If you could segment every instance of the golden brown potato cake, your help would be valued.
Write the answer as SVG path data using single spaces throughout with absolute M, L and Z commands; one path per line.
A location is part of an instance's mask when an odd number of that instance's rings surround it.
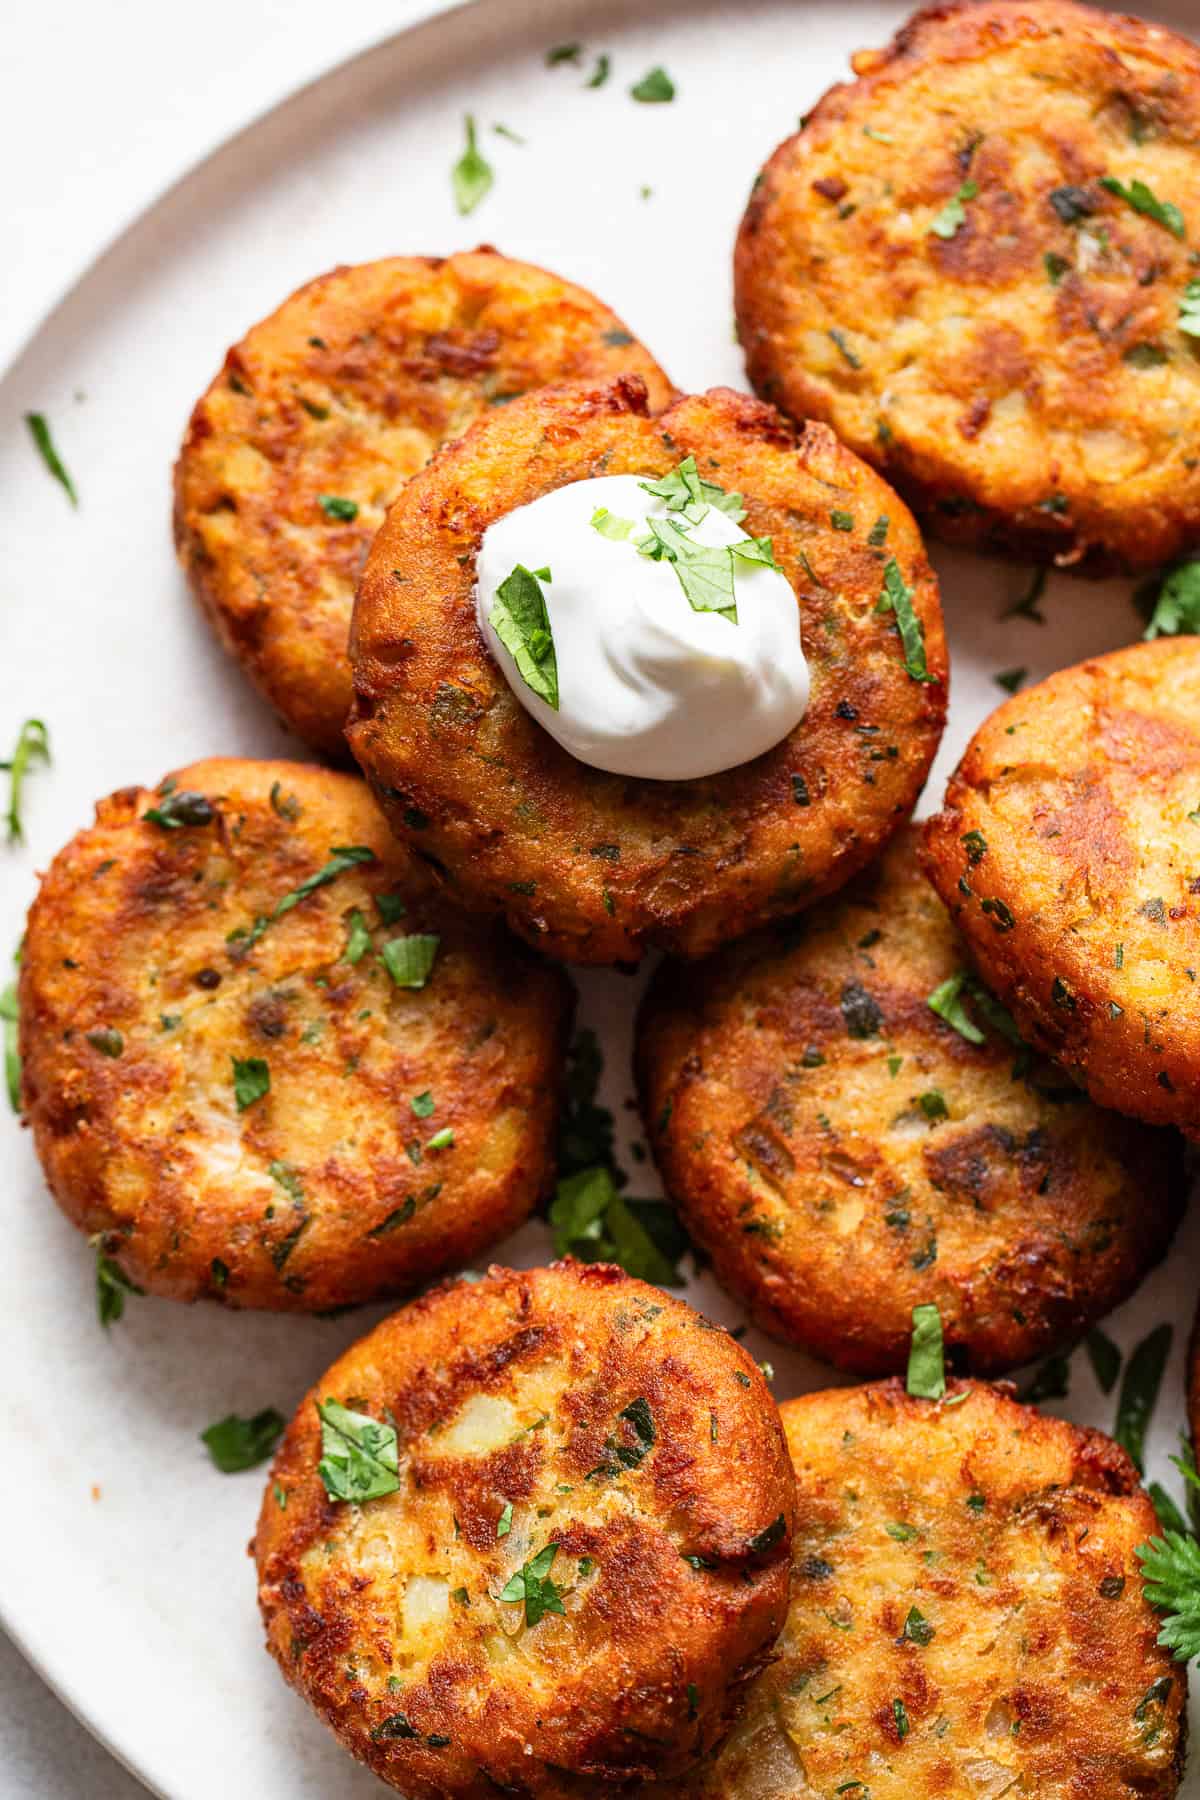
M 875 463 L 945 538 L 1092 570 L 1158 565 L 1200 540 L 1200 473 L 1194 426 L 1200 406 L 1200 294 L 1190 248 L 1200 237 L 1200 50 L 1167 30 L 1063 0 L 964 0 L 919 11 L 887 49 L 852 58 L 858 81 L 833 88 L 759 175 L 742 224 L 735 259 L 736 310 L 750 378 L 759 393 L 796 417 L 826 419 L 848 445 Z
M 666 1186 L 719 1277 L 770 1333 L 858 1374 L 895 1373 L 905 1368 L 914 1305 L 938 1304 L 946 1341 L 974 1373 L 998 1373 L 1068 1343 L 1128 1295 L 1166 1249 L 1185 1204 L 1179 1139 L 1094 1107 L 1056 1068 L 1015 1044 L 1013 1023 L 968 973 L 965 948 L 917 862 L 917 831 L 909 828 L 873 868 L 795 925 L 734 945 L 698 969 L 664 964 L 648 991 L 639 1021 L 637 1059 L 645 1126 Z
M 834 889 L 865 863 L 913 808 L 944 723 L 948 670 L 937 585 L 912 517 L 875 475 L 820 425 L 795 433 L 773 410 L 724 388 L 678 401 L 658 419 L 648 417 L 642 384 L 629 378 L 593 391 L 560 388 L 529 397 L 481 422 L 409 485 L 377 538 L 357 599 L 352 637 L 356 701 L 348 738 L 395 830 L 440 867 L 454 890 L 473 906 L 503 910 L 515 930 L 556 955 L 584 963 L 634 963 L 649 944 L 692 957 Z M 813 691 L 806 717 L 779 745 L 749 763 L 694 781 L 639 780 L 606 773 L 576 760 L 544 732 L 514 696 L 478 632 L 473 597 L 475 555 L 488 525 L 555 488 L 602 473 L 664 475 L 687 455 L 745 498 L 747 533 L 771 536 L 776 560 L 797 593 Z M 904 588 L 925 643 L 929 681 L 910 677 L 893 613 L 880 610 L 886 572 Z
M 394 843 L 361 781 L 302 764 L 215 759 L 185 767 L 155 790 L 125 788 L 97 805 L 97 818 L 56 856 L 30 912 L 19 987 L 25 1109 L 48 1181 L 63 1210 L 144 1290 L 177 1299 L 213 1298 L 235 1306 L 311 1311 L 395 1293 L 468 1260 L 522 1222 L 551 1180 L 554 1119 L 571 1004 L 565 979 L 505 935 L 451 911 L 412 857 Z
M 352 696 L 346 645 L 355 585 L 384 512 L 409 477 L 483 412 L 547 382 L 605 379 L 627 371 L 645 378 L 655 407 L 667 404 L 671 385 L 648 352 L 595 296 L 559 277 L 486 248 L 445 258 L 398 257 L 333 270 L 302 287 L 228 352 L 224 366 L 193 412 L 175 473 L 175 541 L 190 584 L 224 645 L 293 730 L 321 751 L 344 757 L 343 731 Z
M 1159 1621 L 1144 1597 L 1135 1548 L 1158 1530 L 1155 1513 L 1126 1454 L 1107 1438 L 1015 1403 L 1002 1388 L 952 1381 L 944 1403 L 909 1398 L 896 1382 L 810 1394 L 781 1408 L 799 1487 L 792 1602 L 776 1659 L 755 1684 L 732 1736 L 703 1774 L 663 1792 L 674 1800 L 867 1800 L 1016 1800 L 1167 1800 L 1179 1790 L 1185 1738 L 1186 1669 L 1155 1643 Z
M 794 1485 L 778 1414 L 756 1365 L 727 1334 L 682 1303 L 608 1265 L 561 1264 L 521 1273 L 493 1267 L 481 1280 L 446 1284 L 393 1316 L 337 1362 L 300 1408 L 277 1455 L 254 1542 L 269 1647 L 284 1673 L 358 1758 L 413 1800 L 483 1800 L 499 1792 L 547 1800 L 613 1795 L 638 1779 L 679 1774 L 717 1742 L 780 1629 L 787 1607 Z M 318 1470 L 323 1448 L 318 1407 L 333 1399 L 395 1428 L 377 1496 L 356 1504 L 332 1500 Z M 345 1446 L 326 1428 L 324 1452 L 345 1459 Z M 336 1494 L 348 1489 L 339 1467 L 325 1463 Z
M 998 708 L 976 733 L 948 786 L 943 810 L 926 827 L 927 870 L 965 936 L 980 972 L 1013 1013 L 1025 1036 L 1060 1061 L 1097 1102 L 1200 1138 L 1200 637 L 1180 637 L 1138 644 L 1054 674 Z

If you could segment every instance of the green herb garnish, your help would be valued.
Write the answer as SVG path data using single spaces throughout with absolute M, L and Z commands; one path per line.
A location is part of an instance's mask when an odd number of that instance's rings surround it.
M 560 1546 L 551 1542 L 511 1577 L 499 1595 L 501 1601 L 509 1603 L 524 1603 L 525 1625 L 532 1628 L 548 1613 L 563 1614 L 562 1595 L 565 1590 L 559 1589 L 548 1576 Z
M 1178 329 L 1187 335 L 1200 337 L 1200 280 L 1194 280 L 1188 283 L 1179 302 Z
M 912 606 L 915 590 L 907 586 L 897 560 L 891 556 L 885 565 L 883 590 L 875 611 L 881 613 L 894 612 L 902 645 L 906 671 L 912 679 L 921 683 L 936 683 L 938 678 L 929 673 L 927 665 L 924 628 Z
M 906 1389 L 909 1396 L 940 1400 L 946 1391 L 942 1324 L 938 1307 L 934 1303 L 915 1306 L 912 1313 L 912 1333 L 907 1370 Z
M 432 970 L 440 943 L 440 936 L 433 934 L 410 934 L 390 940 L 383 945 L 380 956 L 395 985 L 407 989 L 420 989 L 425 986 Z
M 331 882 L 352 867 L 377 860 L 374 850 L 361 846 L 335 847 L 331 849 L 329 862 L 293 890 L 283 896 L 268 915 L 260 915 L 250 929 L 240 928 L 229 934 L 226 942 L 240 955 L 257 943 L 269 926 L 288 913 L 314 892 Z
M 1177 563 L 1168 570 L 1159 588 L 1144 636 L 1148 641 L 1164 635 L 1200 634 L 1200 556 Z
M 0 761 L 0 769 L 9 771 L 9 801 L 6 819 L 8 842 L 13 843 L 23 842 L 23 827 L 21 809 L 23 783 L 31 764 L 38 759 L 47 765 L 50 761 L 48 732 L 44 722 L 35 718 L 28 718 L 21 724 L 12 757 L 6 761 Z
M 1186 237 L 1186 227 L 1183 215 L 1178 206 L 1168 201 L 1160 201 L 1146 183 L 1136 177 L 1128 186 L 1113 176 L 1100 177 L 1100 185 L 1123 200 L 1136 212 L 1150 218 L 1181 240 Z
M 353 965 L 357 965 L 371 948 L 371 939 L 370 930 L 362 911 L 356 908 L 351 911 L 347 922 L 348 928 L 347 942 L 343 954 L 344 960 Z
M 665 69 L 660 66 L 656 66 L 629 89 L 632 98 L 643 103 L 663 103 L 672 101 L 676 94 L 675 86 Z
M 597 507 L 590 520 L 591 527 L 604 537 L 615 541 L 626 540 L 634 528 L 634 521 L 614 514 L 606 507 Z
M 242 1059 L 232 1057 L 233 1083 L 237 1109 L 240 1113 L 266 1096 L 270 1089 L 270 1069 L 265 1059 L 254 1057 Z
M 1169 1530 L 1137 1547 L 1146 1599 L 1166 1615 L 1158 1641 L 1170 1649 L 1178 1660 L 1185 1662 L 1200 1654 L 1200 1542 L 1193 1536 Z
M 379 1422 L 332 1399 L 316 1403 L 322 1429 L 322 1456 L 317 1470 L 330 1499 L 360 1504 L 368 1500 L 385 1496 L 399 1489 L 397 1433 L 391 1425 Z
M 9 983 L 0 994 L 0 1020 L 3 1024 L 4 1059 L 6 1088 L 11 1108 L 16 1114 L 21 1112 L 21 1060 L 19 1050 L 19 1010 L 16 983 Z
M 974 1045 L 985 1043 L 985 1035 L 974 1023 L 967 1012 L 963 999 L 963 991 L 969 980 L 968 971 L 962 969 L 939 984 L 927 997 L 928 1008 L 946 1022 L 968 1042 Z
M 1140 1475 L 1144 1470 L 1144 1453 L 1146 1432 L 1156 1404 L 1172 1342 L 1173 1330 L 1169 1323 L 1164 1323 L 1151 1332 L 1132 1351 L 1126 1363 L 1120 1390 L 1113 1436 L 1129 1454 Z
M 216 1468 L 223 1473 L 235 1473 L 250 1469 L 265 1461 L 272 1453 L 284 1429 L 285 1421 L 282 1415 L 273 1408 L 267 1408 L 249 1418 L 231 1414 L 210 1426 L 200 1435 Z
M 141 815 L 143 821 L 152 823 L 165 830 L 205 826 L 212 823 L 217 814 L 210 800 L 200 793 L 173 790 Z
M 25 413 L 25 420 L 36 448 L 46 469 L 65 491 L 73 508 L 78 506 L 78 496 L 72 480 L 55 447 L 47 420 L 43 414 L 35 412 Z
M 351 499 L 329 494 L 320 494 L 317 501 L 328 518 L 343 522 L 352 522 L 358 517 L 359 505 Z
M 493 185 L 494 175 L 492 168 L 477 147 L 475 119 L 470 115 L 466 115 L 464 121 L 466 144 L 462 155 L 453 168 L 451 176 L 453 195 L 458 213 L 464 216 L 472 212 L 482 201 Z
M 1087 1335 L 1084 1341 L 1085 1350 L 1097 1381 L 1103 1393 L 1109 1394 L 1115 1385 L 1122 1364 L 1122 1353 L 1115 1343 L 1099 1328 L 1095 1327 Z
M 519 563 L 497 589 L 489 615 L 489 620 L 499 639 L 512 658 L 524 683 L 553 710 L 558 711 L 559 697 L 557 662 L 548 610 L 537 574 Z
M 123 1316 L 126 1294 L 142 1295 L 144 1291 L 127 1276 L 119 1264 L 106 1255 L 99 1240 L 93 1240 L 97 1252 L 96 1275 L 97 1310 L 100 1324 L 106 1329 Z
M 966 221 L 966 203 L 978 197 L 978 184 L 973 180 L 966 180 L 959 188 L 954 196 L 943 206 L 930 223 L 929 232 L 943 240 L 951 240 Z

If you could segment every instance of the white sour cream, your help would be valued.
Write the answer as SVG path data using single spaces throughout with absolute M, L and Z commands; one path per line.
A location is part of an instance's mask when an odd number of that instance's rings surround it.
M 706 776 L 749 761 L 784 739 L 804 716 L 809 696 L 809 673 L 801 643 L 799 607 L 792 586 L 779 570 L 737 557 L 733 559 L 736 624 L 719 612 L 694 610 L 673 563 L 640 554 L 634 543 L 648 534 L 648 521 L 679 518 L 632 475 L 587 479 L 554 490 L 494 522 L 485 532 L 477 559 L 476 616 L 489 647 L 520 703 L 570 754 L 586 764 L 618 774 L 660 780 L 683 780 Z M 491 620 L 498 589 L 518 564 L 533 572 L 549 567 L 551 580 L 541 580 L 557 668 L 558 709 L 528 686 Z M 747 541 L 746 532 L 712 504 L 700 520 L 682 526 L 693 544 L 723 547 Z M 598 508 L 634 524 L 628 538 L 608 538 L 591 525 Z

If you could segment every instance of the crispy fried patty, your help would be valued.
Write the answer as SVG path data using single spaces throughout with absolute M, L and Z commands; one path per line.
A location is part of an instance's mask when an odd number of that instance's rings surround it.
M 645 1124 L 667 1187 L 719 1275 L 768 1331 L 848 1370 L 866 1374 L 895 1373 L 905 1366 L 915 1304 L 938 1304 L 947 1342 L 977 1374 L 1003 1372 L 1076 1337 L 1125 1297 L 1164 1252 L 1184 1206 L 1178 1138 L 1095 1108 L 1054 1066 L 1016 1045 L 1013 1023 L 967 972 L 965 948 L 917 863 L 917 832 L 909 830 L 870 871 L 794 925 L 737 944 L 696 970 L 664 965 L 643 1002 L 637 1056 Z
M 63 1209 L 145 1290 L 178 1299 L 213 1298 L 234 1305 L 310 1311 L 392 1293 L 468 1260 L 523 1221 L 551 1180 L 553 1123 L 571 1001 L 565 980 L 500 931 L 453 915 L 415 860 L 394 843 L 361 781 L 306 765 L 225 759 L 185 767 L 156 790 L 126 788 L 98 804 L 96 821 L 56 856 L 29 915 L 19 992 L 25 1109 L 50 1186 Z
M 549 1800 L 622 1793 L 631 1779 L 680 1773 L 719 1740 L 747 1682 L 765 1661 L 786 1613 L 794 1485 L 778 1415 L 757 1367 L 730 1337 L 687 1306 L 607 1265 L 560 1264 L 520 1274 L 495 1267 L 479 1281 L 447 1284 L 397 1313 L 340 1359 L 300 1408 L 277 1454 L 254 1545 L 269 1646 L 285 1674 L 358 1758 L 413 1800 L 487 1800 L 498 1792 Z M 317 1470 L 323 1447 L 316 1404 L 333 1398 L 395 1428 L 398 1487 L 359 1505 L 330 1500 Z
M 828 420 L 847 444 L 871 460 L 946 538 L 1091 568 L 1154 566 L 1200 541 L 1200 463 L 1196 455 L 1200 354 L 1200 299 L 1191 247 L 1200 240 L 1200 50 L 1169 31 L 1062 0 L 964 0 L 919 12 L 887 49 L 853 58 L 858 81 L 834 88 L 762 170 L 743 219 L 735 261 L 737 315 L 751 380 L 761 394 L 796 417 Z
M 190 583 L 223 643 L 290 727 L 321 751 L 344 756 L 343 730 L 352 697 L 346 643 L 355 584 L 384 513 L 408 478 L 482 413 L 548 382 L 603 379 L 628 371 L 645 378 L 655 407 L 667 404 L 668 379 L 615 315 L 586 290 L 486 248 L 445 258 L 393 258 L 335 270 L 305 285 L 228 352 L 225 364 L 192 415 L 176 471 L 175 540 Z
M 991 1387 L 954 1381 L 943 1405 L 906 1397 L 900 1382 L 808 1395 L 781 1408 L 799 1486 L 792 1603 L 775 1662 L 757 1682 L 731 1739 L 701 1777 L 663 1792 L 674 1800 L 949 1800 L 1016 1800 L 1167 1800 L 1179 1790 L 1185 1735 L 1186 1669 L 1155 1643 L 1159 1621 L 1144 1599 L 1135 1547 L 1158 1529 L 1155 1514 L 1125 1453 L 1101 1435 L 1043 1415 Z
M 944 808 L 925 828 L 928 871 L 964 934 L 981 972 L 1030 1039 L 1062 1062 L 1097 1102 L 1200 1138 L 1200 637 L 1183 637 L 1143 643 L 1059 672 L 1001 706 L 977 731 L 947 789 Z
M 515 930 L 557 955 L 582 962 L 634 962 L 648 944 L 690 956 L 816 899 L 862 866 L 912 808 L 936 748 L 945 714 L 947 661 L 936 582 L 911 516 L 874 474 L 819 425 L 795 434 L 774 411 L 726 389 L 679 401 L 658 419 L 647 417 L 642 384 L 626 379 L 597 390 L 546 390 L 487 418 L 410 483 L 378 536 L 358 595 L 351 641 L 357 699 L 348 738 L 395 830 L 438 865 L 466 903 L 504 911 Z M 813 694 L 804 720 L 777 746 L 754 761 L 690 782 L 641 780 L 608 774 L 576 760 L 545 733 L 515 697 L 478 631 L 473 596 L 475 555 L 491 522 L 557 487 L 601 474 L 664 474 L 691 453 L 702 475 L 744 495 L 747 533 L 771 536 L 775 558 L 797 592 Z M 913 625 L 924 632 L 929 682 L 910 676 L 894 615 L 879 605 L 888 578 L 909 596 Z

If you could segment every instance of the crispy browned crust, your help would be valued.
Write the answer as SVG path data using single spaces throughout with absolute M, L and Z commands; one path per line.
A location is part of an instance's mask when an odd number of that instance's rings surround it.
M 882 471 L 945 538 L 1092 571 L 1159 565 L 1200 541 L 1200 460 L 1194 455 L 1200 381 L 1197 340 L 1179 331 L 1179 303 L 1193 275 L 1189 244 L 1100 185 L 1102 177 L 1141 182 L 1183 211 L 1191 244 L 1200 234 L 1200 49 L 1162 28 L 1062 0 L 965 0 L 920 11 L 886 49 L 853 58 L 858 80 L 833 88 L 760 173 L 743 219 L 734 260 L 737 315 L 750 378 L 758 392 L 797 418 L 822 418 Z M 930 224 L 969 180 L 978 188 L 951 237 L 934 235 Z M 1070 188 L 1090 210 L 1073 224 L 1062 220 L 1049 195 Z
M 918 865 L 916 829 L 899 835 L 881 862 L 793 927 L 746 940 L 696 969 L 664 964 L 648 991 L 638 1024 L 637 1063 L 645 1126 L 666 1185 L 718 1274 L 765 1329 L 847 1370 L 868 1374 L 899 1372 L 906 1364 L 914 1305 L 937 1303 L 947 1344 L 974 1373 L 1001 1373 L 1076 1339 L 1099 1317 L 1126 1298 L 1168 1245 L 1185 1203 L 1180 1140 L 1092 1106 L 1052 1064 L 1025 1054 L 1023 1079 L 1013 1078 L 1020 1051 L 968 1000 L 967 1011 L 986 1037 L 976 1046 L 929 1009 L 929 995 L 966 967 L 966 950 Z
M 176 772 L 176 790 L 209 796 L 218 816 L 211 824 L 168 831 L 142 818 L 163 793 L 130 787 L 99 803 L 96 820 L 56 856 L 29 914 L 19 987 L 24 1106 L 50 1187 L 69 1218 L 103 1244 L 134 1282 L 157 1295 L 283 1310 L 316 1310 L 402 1291 L 435 1273 L 461 1266 L 523 1221 L 552 1179 L 552 1137 L 571 1002 L 566 980 L 503 933 L 455 915 L 413 858 L 394 842 L 361 780 L 303 764 L 212 759 Z M 335 846 L 365 846 L 376 853 L 288 910 L 247 950 L 231 939 L 327 863 Z M 386 941 L 415 931 L 441 935 L 436 960 L 424 989 L 397 989 L 377 953 Z M 270 1093 L 238 1112 L 232 1058 L 267 1061 Z M 370 931 L 370 947 L 352 964 L 346 957 L 356 916 Z M 385 925 L 375 900 L 403 896 L 405 915 Z M 435 1109 L 418 1118 L 412 1099 L 430 1093 Z M 454 1143 L 431 1150 L 427 1140 L 448 1128 Z
M 1040 1800 L 1171 1800 L 1181 1781 L 1186 1733 L 1187 1670 L 1155 1642 L 1160 1621 L 1144 1598 L 1135 1548 L 1158 1529 L 1154 1510 L 1124 1452 L 1106 1438 L 1017 1404 L 1003 1389 L 953 1381 L 945 1405 L 909 1398 L 899 1381 L 807 1395 L 781 1408 L 799 1486 L 792 1603 L 776 1660 L 756 1683 L 733 1735 L 702 1775 L 663 1792 L 674 1800 L 805 1800 L 816 1794 L 855 1800 L 868 1785 L 872 1800 L 980 1800 L 980 1796 L 1037 1795 Z M 933 1634 L 924 1645 L 904 1632 L 913 1607 Z
M 192 413 L 175 475 L 175 541 L 190 584 L 222 642 L 285 721 L 304 739 L 329 755 L 345 757 L 343 730 L 352 696 L 346 644 L 354 593 L 372 538 L 403 483 L 480 414 L 546 382 L 605 379 L 627 371 L 646 380 L 655 406 L 666 405 L 672 385 L 612 311 L 582 287 L 486 248 L 445 258 L 398 257 L 332 270 L 304 286 L 228 352 L 224 366 Z M 353 500 L 359 511 L 351 521 L 325 515 L 320 495 Z
M 724 388 L 679 401 L 658 419 L 647 418 L 641 384 L 624 380 L 596 390 L 545 390 L 480 423 L 410 484 L 376 540 L 357 598 L 352 640 L 357 701 L 347 736 L 394 828 L 440 866 L 454 890 L 473 906 L 503 910 L 516 931 L 561 957 L 582 962 L 635 962 L 649 944 L 693 957 L 774 917 L 791 913 L 843 882 L 869 859 L 913 807 L 940 737 L 946 705 L 947 663 L 937 586 L 912 517 L 872 472 L 819 425 L 795 435 L 776 412 Z M 603 473 L 664 473 L 688 454 L 746 500 L 746 530 L 771 536 L 776 559 L 797 591 L 813 693 L 806 717 L 775 749 L 739 767 L 688 783 L 627 779 L 581 764 L 552 740 L 520 705 L 483 642 L 473 605 L 474 561 L 484 530 L 494 519 L 556 487 Z M 877 611 L 887 557 L 897 559 L 925 632 L 932 685 L 908 677 L 893 617 Z M 853 531 L 834 530 L 830 510 L 853 515 Z M 868 543 L 869 533 L 886 516 L 886 545 Z
M 679 1774 L 719 1740 L 748 1680 L 762 1667 L 786 1612 L 795 1487 L 778 1415 L 757 1366 L 728 1335 L 681 1302 L 608 1266 L 566 1264 L 520 1273 L 494 1267 L 479 1281 L 446 1284 L 396 1314 L 343 1356 L 300 1406 L 274 1462 L 254 1543 L 269 1647 L 284 1673 L 359 1759 L 413 1800 L 486 1800 L 498 1791 L 548 1800 L 611 1794 L 637 1778 Z M 332 1396 L 395 1423 L 400 1443 L 401 1491 L 356 1508 L 329 1500 L 319 1477 L 320 1431 L 314 1402 Z M 563 1591 L 564 1612 L 526 1625 L 522 1608 L 496 1598 L 510 1576 L 550 1542 L 558 1545 L 550 1576 Z M 639 1400 L 648 1410 L 653 1444 L 621 1414 Z M 429 1624 L 430 1582 L 442 1604 Z M 383 1724 L 401 1713 L 411 1736 Z M 426 1623 L 416 1628 L 417 1593 Z
M 1059 1060 L 1098 1103 L 1200 1138 L 1200 827 L 1191 816 L 1200 808 L 1200 637 L 1183 637 L 1142 643 L 1064 670 L 1002 705 L 978 730 L 949 784 L 943 810 L 926 825 L 927 871 L 954 916 L 984 977 L 1013 1012 L 1027 1038 Z

